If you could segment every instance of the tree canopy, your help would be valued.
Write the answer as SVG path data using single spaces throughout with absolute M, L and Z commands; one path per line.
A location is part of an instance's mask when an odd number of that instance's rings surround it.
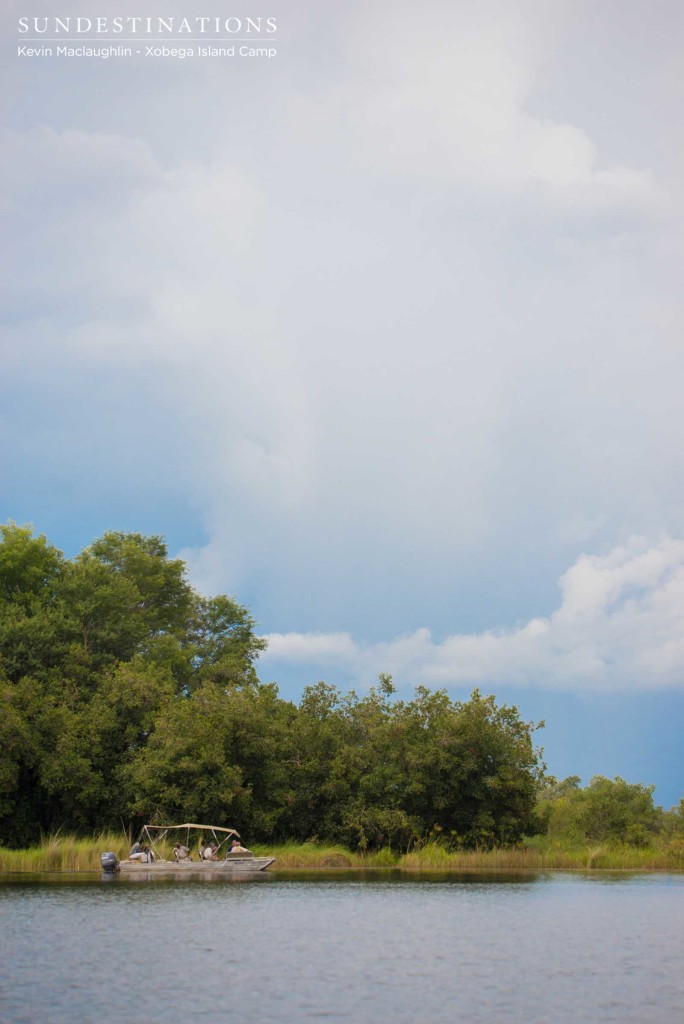
M 653 799 L 654 787 L 628 782 L 618 776 L 613 780 L 596 775 L 585 789 L 581 788 L 579 776 L 571 776 L 564 780 L 547 779 L 540 795 L 539 813 L 545 831 L 550 839 L 579 842 L 622 844 L 645 847 L 659 834 L 672 830 L 678 831 L 678 814 L 674 812 L 666 813 L 656 806 Z
M 138 827 L 143 821 L 200 820 L 235 827 L 255 841 L 329 839 L 357 849 L 406 848 L 417 841 L 435 837 L 459 847 L 513 844 L 542 827 L 598 839 L 618 837 L 641 843 L 655 825 L 651 789 L 598 779 L 582 792 L 578 780 L 548 781 L 533 736 L 536 726 L 522 720 L 517 709 L 474 691 L 468 700 L 454 700 L 444 691 L 417 687 L 411 699 L 399 700 L 390 677 L 385 675 L 365 694 L 345 693 L 324 682 L 305 688 L 299 705 L 280 698 L 276 684 L 260 682 L 255 665 L 265 645 L 248 610 L 230 596 L 200 596 L 189 583 L 184 562 L 170 558 L 162 537 L 109 531 L 71 560 L 30 528 L 8 524 L 0 532 L 0 842 L 10 846 L 33 842 L 45 831 Z

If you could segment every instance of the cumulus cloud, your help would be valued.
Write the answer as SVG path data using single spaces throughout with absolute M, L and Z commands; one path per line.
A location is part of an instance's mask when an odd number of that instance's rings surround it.
M 109 65 L 111 89 L 104 95 L 79 76 L 105 74 L 82 62 L 71 69 L 67 97 L 32 78 L 21 118 L 4 140 L 6 234 L 15 237 L 1 282 L 10 314 L 4 328 L 4 387 L 17 406 L 4 414 L 5 453 L 20 450 L 36 478 L 68 472 L 73 495 L 99 484 L 140 505 L 142 479 L 192 506 L 194 543 L 183 551 L 199 588 L 246 594 L 266 628 L 361 631 L 378 638 L 405 630 L 420 607 L 437 635 L 529 615 L 543 590 L 584 544 L 631 532 L 681 531 L 684 502 L 680 381 L 684 366 L 675 264 L 680 239 L 651 202 L 661 190 L 663 140 L 633 155 L 630 147 L 652 129 L 623 112 L 619 92 L 601 96 L 605 120 L 623 127 L 612 133 L 593 119 L 595 104 L 565 109 L 568 39 L 563 3 L 548 17 L 538 4 L 416 5 L 354 4 L 326 13 L 324 32 L 311 4 L 298 2 L 283 13 L 288 38 L 278 59 L 244 79 L 219 63 L 143 66 Z M 403 642 L 406 648 L 443 647 L 420 634 Z M 572 76 L 574 86 L 587 79 L 583 65 Z M 533 641 L 526 633 L 514 641 L 524 651 Z
M 560 579 L 561 604 L 550 616 L 532 619 L 513 628 L 452 635 L 437 643 L 427 627 L 383 643 L 365 645 L 354 642 L 350 634 L 271 634 L 264 662 L 267 668 L 280 664 L 315 665 L 334 673 L 341 667 L 365 683 L 384 670 L 393 673 L 399 681 L 440 685 L 531 686 L 570 691 L 636 691 L 660 688 L 684 689 L 684 541 L 667 537 L 651 547 L 641 538 L 634 538 L 603 556 L 582 555 Z
M 535 114 L 532 95 L 538 75 L 545 67 L 553 34 L 544 16 L 521 7 L 516 16 L 507 4 L 487 3 L 477 12 L 463 5 L 441 8 L 430 18 L 403 4 L 394 9 L 392 19 L 378 17 L 378 5 L 369 5 L 375 15 L 352 27 L 348 45 L 353 51 L 357 76 L 322 100 L 327 106 L 336 101 L 358 133 L 359 159 L 385 171 L 391 177 L 411 177 L 417 174 L 470 189 L 496 191 L 509 195 L 538 190 L 541 198 L 562 206 L 585 208 L 636 207 L 654 202 L 654 183 L 649 168 L 606 163 L 593 139 L 582 126 Z
M 286 662 L 311 662 L 343 660 L 352 662 L 358 655 L 358 649 L 348 633 L 332 633 L 326 634 L 318 633 L 304 634 L 292 632 L 285 634 L 272 634 L 267 637 L 269 647 L 266 657 Z

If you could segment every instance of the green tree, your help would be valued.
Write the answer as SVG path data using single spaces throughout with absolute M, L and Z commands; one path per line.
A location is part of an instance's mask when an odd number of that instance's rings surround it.
M 136 534 L 107 533 L 68 564 L 59 594 L 68 612 L 71 646 L 81 650 L 83 667 L 94 673 L 137 655 L 148 655 L 153 661 L 163 639 L 173 639 L 173 648 L 177 649 L 188 626 L 195 596 L 185 578 L 185 566 L 181 560 L 168 560 L 166 547 L 160 537 L 146 537 Z
M 390 676 L 381 676 L 379 685 L 361 699 L 353 692 L 342 698 L 335 689 L 322 683 L 306 690 L 293 730 L 294 758 L 292 816 L 306 836 L 319 835 L 365 849 L 390 843 L 401 847 L 434 833 L 462 845 L 486 845 L 515 842 L 532 829 L 537 784 L 542 768 L 531 740 L 533 727 L 521 721 L 517 709 L 497 706 L 493 697 L 483 698 L 476 691 L 467 703 L 452 702 L 444 691 L 433 692 L 419 686 L 413 701 L 396 701 Z
M 34 739 L 30 725 L 16 687 L 6 680 L 0 679 L 0 820 L 17 812 L 22 793 L 22 776 L 35 760 L 35 750 Z
M 155 729 L 145 746 L 138 751 L 124 772 L 133 813 L 143 819 L 154 821 L 172 821 L 177 818 L 227 825 L 232 823 L 239 811 L 243 812 L 250 801 L 249 789 L 244 782 L 242 770 L 234 764 L 230 748 L 231 724 L 226 693 L 216 683 L 208 682 L 194 692 L 191 699 L 179 698 L 168 704 L 157 718 Z
M 341 713 L 341 695 L 335 687 L 323 682 L 304 688 L 302 699 L 291 724 L 283 754 L 289 783 L 286 794 L 281 827 L 287 837 L 304 841 L 328 833 L 326 819 L 329 807 L 340 795 L 335 780 L 332 776 L 332 764 L 346 734 L 346 723 Z
M 64 610 L 58 599 L 58 590 L 66 568 L 63 555 L 42 536 L 34 536 L 30 528 L 11 523 L 0 527 L 0 667 L 10 682 L 16 682 L 25 675 L 44 673 L 59 664 L 63 656 L 66 643 L 64 632 Z
M 659 815 L 653 801 L 654 786 L 628 783 L 619 777 L 612 780 L 597 775 L 591 781 L 584 794 L 584 823 L 587 839 L 604 842 L 622 842 L 637 846 L 646 846 L 658 829 Z
M 254 684 L 258 682 L 254 664 L 259 655 L 266 647 L 266 641 L 256 636 L 254 620 L 245 608 L 229 597 L 222 595 L 208 599 L 195 595 L 193 601 L 183 642 L 185 650 L 189 654 L 191 669 L 190 686 L 194 687 L 208 680 L 227 686 L 235 684 Z
M 581 788 L 579 777 L 572 776 L 559 783 L 552 779 L 540 796 L 540 815 L 545 822 L 549 838 L 556 841 L 581 843 L 588 842 L 645 846 L 664 828 L 663 812 L 653 802 L 654 787 L 628 783 L 618 776 L 613 780 L 596 775 L 585 789 Z
M 133 770 L 159 727 L 167 738 L 173 714 L 199 719 L 210 682 L 225 703 L 227 688 L 257 688 L 254 661 L 266 644 L 255 635 L 253 618 L 237 602 L 225 596 L 204 599 L 189 586 L 183 561 L 170 559 L 162 538 L 109 532 L 71 561 L 29 528 L 7 524 L 0 535 L 0 839 L 21 844 L 35 838 L 38 831 L 61 827 L 90 828 L 116 824 L 119 816 L 128 817 L 139 805 L 138 795 L 130 791 Z M 237 778 L 241 770 L 223 766 L 224 777 Z M 191 804 L 193 777 L 188 776 L 186 798 Z M 190 705 L 187 699 L 196 692 L 201 699 Z M 159 739 L 152 750 L 159 752 L 163 744 Z M 259 779 L 258 786 L 266 793 L 266 783 Z

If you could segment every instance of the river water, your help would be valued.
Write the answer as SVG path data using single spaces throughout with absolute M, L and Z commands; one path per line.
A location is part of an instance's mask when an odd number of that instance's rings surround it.
M 305 1021 L 442 1024 L 548 1024 L 616 1022 L 646 1024 L 680 1024 L 684 1019 L 684 875 L 543 874 L 401 878 L 394 873 L 266 876 L 252 880 L 104 881 L 97 876 L 5 877 L 0 880 L 0 1021 L 4 1024 L 126 1024 L 130 1022 L 280 1024 Z

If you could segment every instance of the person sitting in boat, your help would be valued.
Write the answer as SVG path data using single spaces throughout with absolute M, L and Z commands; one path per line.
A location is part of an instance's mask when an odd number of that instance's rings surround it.
M 173 851 L 175 860 L 178 862 L 187 861 L 191 859 L 190 857 L 188 848 L 181 844 L 177 842 L 174 846 Z
M 217 848 L 216 844 L 211 844 L 207 843 L 204 849 L 202 856 L 204 861 L 211 861 L 217 859 L 215 853 Z
M 142 863 L 153 863 L 155 859 L 152 851 L 148 844 L 141 846 L 140 842 L 134 845 L 132 852 L 129 855 L 129 861 L 138 861 Z M 135 849 L 136 845 L 139 849 Z
M 230 850 L 230 854 L 241 854 L 252 853 L 248 849 L 242 846 L 240 842 L 237 839 L 232 841 Z

